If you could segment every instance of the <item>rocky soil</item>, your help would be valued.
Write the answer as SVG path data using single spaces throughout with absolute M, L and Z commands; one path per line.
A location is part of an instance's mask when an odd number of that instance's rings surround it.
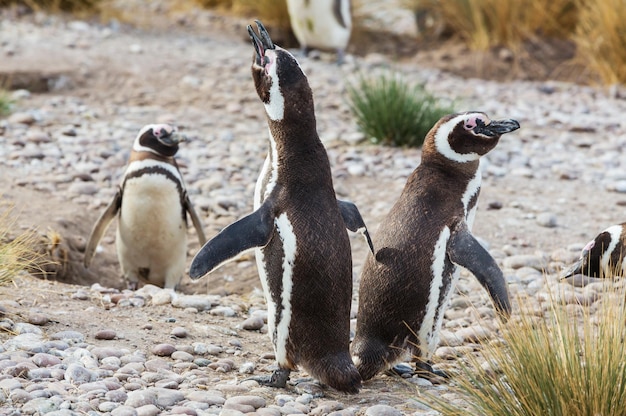
M 426 392 L 459 401 L 450 384 L 435 384 L 423 379 L 381 375 L 366 383 L 361 393 L 351 397 L 306 381 L 306 373 L 292 373 L 292 383 L 285 391 L 262 387 L 246 377 L 266 374 L 273 369 L 273 352 L 266 333 L 266 313 L 252 257 L 244 257 L 195 283 L 186 278 L 179 294 L 149 286 L 128 292 L 119 277 L 111 227 L 90 271 L 81 270 L 81 249 L 97 216 L 112 197 L 136 133 L 145 123 L 173 122 L 192 139 L 181 147 L 178 158 L 193 201 L 201 213 L 208 236 L 251 211 L 254 184 L 267 150 L 265 114 L 252 85 L 249 69 L 252 53 L 243 22 L 198 11 L 183 22 L 172 23 L 155 11 L 149 28 L 143 30 L 116 25 L 103 25 L 42 15 L 20 17 L 4 15 L 0 25 L 0 74 L 4 85 L 14 86 L 15 110 L 0 122 L 0 192 L 3 202 L 13 204 L 21 230 L 35 227 L 43 234 L 55 233 L 64 243 L 54 256 L 71 260 L 65 272 L 57 270 L 58 282 L 25 275 L 0 290 L 0 414 L 227 415 L 256 414 L 368 415 L 437 414 L 417 400 Z M 315 59 L 300 59 L 314 92 L 319 132 L 328 150 L 338 196 L 356 202 L 373 234 L 420 159 L 420 150 L 371 146 L 358 131 L 346 103 L 345 85 L 354 75 L 392 68 L 411 81 L 425 83 L 429 90 L 454 102 L 458 110 L 480 109 L 494 118 L 516 118 L 523 128 L 503 138 L 497 148 L 484 158 L 484 181 L 474 231 L 503 268 L 513 296 L 528 296 L 540 315 L 547 290 L 554 288 L 559 300 L 575 309 L 599 300 L 602 283 L 559 282 L 555 275 L 578 255 L 583 245 L 605 227 L 623 221 L 626 202 L 626 125 L 623 118 L 626 108 L 623 91 L 548 81 L 515 81 L 502 83 L 456 76 L 434 68 L 419 55 L 397 61 L 376 52 L 361 57 L 349 56 L 345 65 L 337 68 L 332 55 L 321 54 Z M 455 372 L 454 357 L 473 351 L 476 341 L 499 336 L 489 298 L 472 276 L 463 273 L 445 320 L 442 341 L 435 358 L 438 366 Z M 367 250 L 359 236 L 352 236 L 355 284 L 353 318 L 356 314 L 358 278 Z M 189 256 L 199 249 L 192 229 Z

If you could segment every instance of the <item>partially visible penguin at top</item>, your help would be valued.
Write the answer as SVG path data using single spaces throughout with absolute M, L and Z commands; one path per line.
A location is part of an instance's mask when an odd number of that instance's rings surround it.
M 305 56 L 313 48 L 325 50 L 333 50 L 337 52 L 337 62 L 342 64 L 352 29 L 351 0 L 286 0 L 292 29 Z
M 265 111 L 269 132 L 269 151 L 256 185 L 254 196 L 254 212 L 227 227 L 202 247 L 192 262 L 189 273 L 192 279 L 199 278 L 246 251 L 255 249 L 258 270 L 267 305 L 268 334 L 273 344 L 278 367 L 271 375 L 254 378 L 260 383 L 279 388 L 285 387 L 291 371 L 300 366 L 323 383 L 343 392 L 357 393 L 361 384 L 361 378 L 349 355 L 350 321 L 353 275 L 350 241 L 346 229 L 363 233 L 373 251 L 367 230 L 357 207 L 349 202 L 337 200 L 333 185 L 329 159 L 317 132 L 312 91 L 307 78 L 292 54 L 274 44 L 264 26 L 257 20 L 258 36 L 249 25 L 248 30 L 255 50 L 251 68 L 255 88 Z

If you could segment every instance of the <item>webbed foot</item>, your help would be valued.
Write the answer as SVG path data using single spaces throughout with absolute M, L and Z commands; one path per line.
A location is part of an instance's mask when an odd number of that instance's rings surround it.
M 450 378 L 450 375 L 446 372 L 442 370 L 438 370 L 433 368 L 431 364 L 424 362 L 420 361 L 415 363 L 416 369 L 416 373 L 419 377 L 431 380 L 435 377 L 440 377 L 446 379 Z
M 277 369 L 269 376 L 257 376 L 248 378 L 245 380 L 253 380 L 258 382 L 259 384 L 272 387 L 279 388 L 285 388 L 286 384 L 289 379 L 290 370 L 286 369 Z
M 385 374 L 392 376 L 399 376 L 403 378 L 408 378 L 415 374 L 415 372 L 409 364 L 405 363 L 399 363 L 387 370 Z

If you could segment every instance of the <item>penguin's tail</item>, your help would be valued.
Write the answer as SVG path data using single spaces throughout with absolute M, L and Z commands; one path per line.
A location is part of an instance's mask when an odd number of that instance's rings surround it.
M 360 374 L 350 358 L 348 352 L 343 352 L 328 356 L 318 360 L 310 365 L 307 371 L 321 382 L 337 390 L 347 393 L 354 394 L 358 393 L 361 386 L 362 379 Z
M 352 343 L 351 348 L 352 358 L 360 375 L 363 380 L 369 380 L 381 371 L 391 367 L 398 359 L 401 354 L 401 350 L 396 350 L 377 339 L 360 339 L 357 337 Z

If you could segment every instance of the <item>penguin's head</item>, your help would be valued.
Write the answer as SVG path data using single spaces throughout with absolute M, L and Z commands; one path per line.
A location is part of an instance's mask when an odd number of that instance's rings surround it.
M 520 128 L 519 123 L 514 119 L 492 120 L 483 112 L 466 112 L 447 115 L 440 119 L 427 135 L 424 145 L 424 150 L 434 151 L 453 161 L 461 163 L 475 161 L 495 147 L 503 134 L 511 132 Z
M 619 264 L 613 264 L 614 260 L 621 264 L 622 260 L 621 255 L 621 250 L 619 250 L 620 258 L 616 259 L 612 259 L 612 253 L 608 250 L 614 250 L 616 245 L 619 244 L 620 235 L 622 232 L 622 225 L 610 227 L 600 233 L 594 239 L 587 243 L 580 254 L 580 258 L 561 274 L 561 280 L 577 274 L 581 274 L 592 277 L 607 277 L 620 272 L 615 268 L 619 268 Z
M 177 153 L 180 142 L 185 140 L 185 136 L 177 132 L 175 128 L 167 124 L 150 124 L 143 127 L 136 138 L 133 146 L 133 150 L 138 152 L 145 151 L 166 157 L 172 157 Z
M 285 116 L 285 110 L 294 110 L 294 112 L 303 113 L 303 106 L 312 106 L 312 94 L 306 77 L 294 56 L 286 50 L 274 45 L 267 31 L 261 22 L 257 20 L 258 36 L 249 24 L 247 29 L 255 49 L 252 65 L 252 75 L 258 95 L 265 106 L 266 112 L 269 118 L 274 121 L 281 121 Z M 290 105 L 285 105 L 286 99 Z

